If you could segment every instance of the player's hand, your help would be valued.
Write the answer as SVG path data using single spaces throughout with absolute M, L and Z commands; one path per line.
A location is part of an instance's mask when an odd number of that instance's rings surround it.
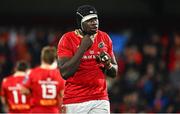
M 30 94 L 30 89 L 27 88 L 23 86 L 19 86 L 21 87 L 19 89 L 21 94 Z
M 102 63 L 103 65 L 104 63 L 105 68 L 108 69 L 109 69 L 110 66 L 111 68 L 111 58 L 107 52 L 103 51 L 96 57 L 96 58 L 98 62 Z
M 93 42 L 94 38 L 93 40 L 94 37 L 92 35 L 86 34 L 85 36 L 84 34 L 82 41 L 81 42 L 81 46 L 86 50 L 90 47 L 92 46 Z

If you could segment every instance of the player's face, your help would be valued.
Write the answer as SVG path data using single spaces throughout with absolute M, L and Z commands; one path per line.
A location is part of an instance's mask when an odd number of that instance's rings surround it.
M 97 32 L 99 24 L 98 19 L 99 18 L 93 18 L 91 19 L 86 21 L 82 23 L 83 29 L 84 31 L 91 34 L 95 34 Z

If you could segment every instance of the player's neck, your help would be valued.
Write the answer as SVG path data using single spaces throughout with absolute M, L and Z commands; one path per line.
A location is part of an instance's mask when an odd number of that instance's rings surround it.
M 15 77 L 25 76 L 26 73 L 22 71 L 17 71 L 12 75 Z
M 40 68 L 45 69 L 55 69 L 56 67 L 52 64 L 48 64 L 44 62 L 42 62 L 40 66 Z

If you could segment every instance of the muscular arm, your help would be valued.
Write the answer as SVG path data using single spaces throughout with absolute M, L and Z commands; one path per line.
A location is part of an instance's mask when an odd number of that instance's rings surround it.
M 75 73 L 78 68 L 80 63 L 80 58 L 79 60 L 75 60 L 72 56 L 72 58 L 62 57 L 63 58 L 58 58 L 58 66 L 60 71 L 63 78 L 64 79 L 66 80 L 67 79 Z
M 90 36 L 86 35 L 82 40 L 80 45 L 77 51 L 74 56 L 70 58 L 66 57 L 59 57 L 58 60 L 58 66 L 62 76 L 65 79 L 67 79 L 74 74 L 77 70 L 79 66 L 80 62 L 80 60 L 83 56 L 85 52 L 92 44 L 93 43 L 91 39 L 90 40 Z
M 63 99 L 64 94 L 64 90 L 61 90 L 59 94 L 59 98 L 60 96 L 59 100 L 60 104 L 59 105 L 59 113 L 63 113 L 62 109 Z

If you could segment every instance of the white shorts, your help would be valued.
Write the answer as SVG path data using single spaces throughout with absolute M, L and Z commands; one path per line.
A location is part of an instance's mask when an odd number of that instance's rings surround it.
M 80 103 L 69 104 L 63 105 L 63 109 L 64 107 L 65 111 L 62 111 L 69 114 L 73 113 L 71 114 L 99 114 L 97 113 L 102 114 L 110 114 L 110 105 L 109 101 L 105 100 L 91 100 L 93 101 L 89 101 Z

